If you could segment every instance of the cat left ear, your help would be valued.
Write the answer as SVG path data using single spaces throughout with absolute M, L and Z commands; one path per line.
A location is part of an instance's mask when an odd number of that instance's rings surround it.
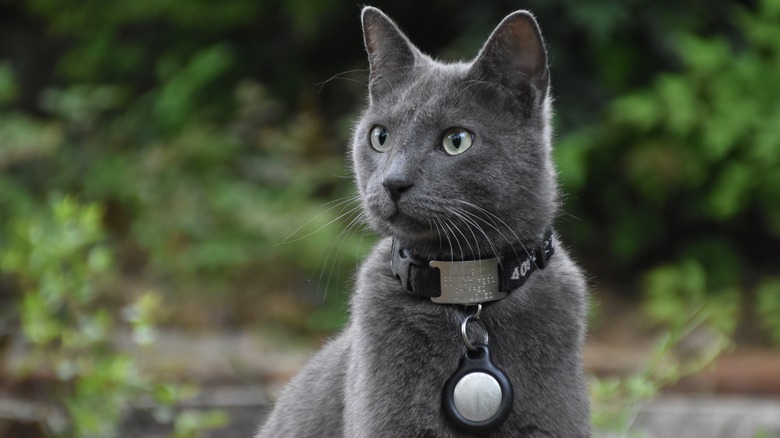
M 508 15 L 496 28 L 481 50 L 472 68 L 477 75 L 491 81 L 496 81 L 519 93 L 524 89 L 524 84 L 531 84 L 543 97 L 547 94 L 549 83 L 549 75 L 546 51 L 540 29 L 534 17 L 530 12 L 521 10 Z
M 366 6 L 362 12 L 362 21 L 365 44 L 368 54 L 370 66 L 369 88 L 370 94 L 374 96 L 406 74 L 417 63 L 418 51 L 390 18 L 377 8 Z

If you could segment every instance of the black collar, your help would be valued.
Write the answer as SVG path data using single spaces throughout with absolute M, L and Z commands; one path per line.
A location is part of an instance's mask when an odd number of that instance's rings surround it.
M 552 229 L 547 229 L 540 243 L 529 252 L 522 247 L 515 253 L 496 258 L 450 262 L 426 260 L 416 257 L 400 245 L 396 246 L 395 238 L 392 247 L 391 270 L 407 292 L 415 296 L 431 298 L 434 302 L 445 304 L 472 304 L 497 300 L 505 297 L 509 292 L 522 286 L 535 270 L 544 269 L 554 253 L 554 241 Z

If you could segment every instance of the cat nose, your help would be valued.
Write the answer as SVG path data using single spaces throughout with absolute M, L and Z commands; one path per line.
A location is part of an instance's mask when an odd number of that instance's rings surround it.
M 398 202 L 401 195 L 413 186 L 413 183 L 407 178 L 403 176 L 392 176 L 384 179 L 382 183 L 387 190 L 393 202 Z

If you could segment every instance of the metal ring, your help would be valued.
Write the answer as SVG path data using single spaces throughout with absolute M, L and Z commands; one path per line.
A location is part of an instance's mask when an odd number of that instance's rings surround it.
M 466 305 L 466 308 L 472 307 L 476 306 L 476 311 L 472 316 L 475 318 L 479 319 L 482 311 L 482 303 L 478 303 L 476 304 L 472 304 Z
M 488 345 L 489 337 L 487 332 L 487 328 L 482 320 L 478 318 L 476 314 L 467 316 L 463 321 L 461 325 L 461 333 L 465 346 L 471 351 L 476 351 L 477 349 L 470 341 L 467 332 L 467 326 L 469 321 L 481 324 L 484 330 L 485 334 L 484 341 L 484 345 Z

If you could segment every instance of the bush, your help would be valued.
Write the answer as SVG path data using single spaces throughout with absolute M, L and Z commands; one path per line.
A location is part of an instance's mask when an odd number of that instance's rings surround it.
M 136 340 L 141 346 L 153 343 L 153 316 L 159 304 L 155 294 L 148 293 L 126 308 L 122 319 L 114 306 L 106 304 L 108 300 L 103 283 L 111 278 L 113 256 L 100 225 L 101 211 L 97 205 L 82 206 L 71 198 L 52 199 L 50 209 L 35 215 L 17 217 L 10 225 L 7 244 L 0 253 L 0 270 L 12 273 L 13 279 L 23 294 L 20 306 L 22 332 L 30 346 L 21 373 L 53 374 L 61 385 L 40 389 L 53 394 L 69 413 L 63 424 L 56 415 L 42 417 L 45 428 L 56 436 L 101 437 L 118 436 L 118 427 L 123 416 L 129 409 L 148 398 L 153 398 L 164 409 L 181 400 L 190 391 L 175 384 L 162 382 L 143 372 L 129 355 L 115 349 L 112 344 L 123 323 L 130 326 Z M 217 426 L 225 422 L 224 413 L 216 423 L 212 415 L 199 422 L 200 427 Z
M 673 312 L 687 313 L 691 306 L 674 307 L 682 302 L 671 297 L 681 290 L 700 303 L 706 300 L 736 302 L 738 292 L 748 286 L 746 270 L 761 271 L 777 265 L 780 240 L 780 106 L 780 88 L 775 86 L 775 73 L 780 67 L 780 3 L 776 0 L 762 0 L 755 12 L 733 5 L 740 31 L 738 39 L 681 35 L 678 48 L 682 66 L 679 72 L 661 74 L 648 88 L 629 93 L 613 101 L 602 124 L 563 139 L 557 152 L 565 187 L 572 192 L 566 207 L 572 214 L 596 219 L 573 225 L 570 235 L 584 247 L 598 248 L 608 241 L 606 257 L 618 266 L 640 269 L 664 264 L 651 273 L 646 288 L 650 295 L 650 313 L 667 321 Z M 733 303 L 728 305 L 726 315 L 735 315 Z M 670 259 L 681 261 L 669 266 Z

